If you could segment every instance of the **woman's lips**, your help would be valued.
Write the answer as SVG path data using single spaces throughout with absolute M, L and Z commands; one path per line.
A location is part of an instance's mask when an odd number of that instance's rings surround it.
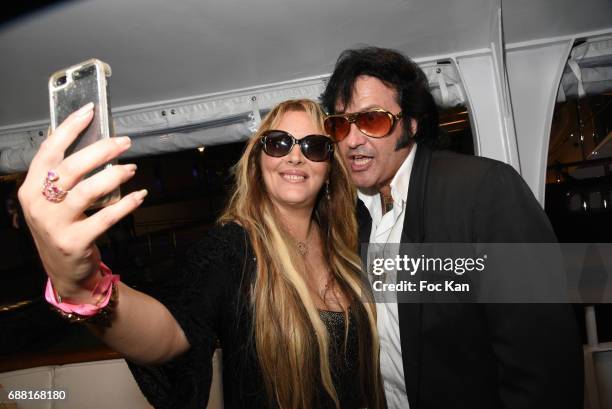
M 289 171 L 284 171 L 280 172 L 280 176 L 284 179 L 283 180 L 287 181 L 291 183 L 298 183 L 302 182 L 306 179 L 308 178 L 307 174 L 304 172 L 293 170 L 287 170 Z

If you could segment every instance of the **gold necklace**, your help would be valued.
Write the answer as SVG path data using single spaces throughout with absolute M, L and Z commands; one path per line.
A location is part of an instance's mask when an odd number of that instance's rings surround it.
M 306 238 L 303 242 L 297 239 L 293 235 L 291 231 L 290 232 L 290 233 L 294 240 L 296 248 L 299 254 L 303 257 L 304 257 L 308 254 L 309 248 L 309 243 L 312 230 L 312 221 L 309 226 Z
M 332 290 L 333 300 L 336 300 L 335 294 L 333 291 L 334 283 L 335 281 L 329 269 L 327 270 L 328 276 L 325 284 L 319 291 L 319 295 L 324 304 L 327 305 L 327 294 L 329 290 Z
M 299 254 L 303 257 L 304 257 L 307 255 L 308 251 L 308 246 L 307 242 L 296 240 L 295 245 Z
M 315 291 L 325 306 L 327 306 L 329 301 L 334 301 L 339 303 L 337 296 L 334 290 L 336 280 L 331 273 L 331 270 L 327 267 L 326 272 L 327 278 L 323 286 L 313 286 L 311 282 L 307 284 L 311 289 L 316 288 Z M 297 252 L 304 258 L 305 258 L 309 251 L 309 244 L 313 227 L 312 229 L 312 223 L 309 227 L 307 235 L 304 241 L 297 240 L 291 231 L 289 229 L 289 233 L 293 237 Z M 306 265 L 309 265 L 308 260 L 305 260 Z M 331 289 L 331 296 L 328 295 Z

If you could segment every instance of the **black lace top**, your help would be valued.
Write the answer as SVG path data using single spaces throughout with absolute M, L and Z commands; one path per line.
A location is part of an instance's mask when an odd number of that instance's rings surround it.
M 212 376 L 212 366 L 211 359 L 218 339 L 223 350 L 223 373 L 224 405 L 225 409 L 242 408 L 268 408 L 269 404 L 255 350 L 255 342 L 252 332 L 252 314 L 248 292 L 256 267 L 256 261 L 252 253 L 246 232 L 237 224 L 232 223 L 209 230 L 206 236 L 192 247 L 168 285 L 152 294 L 167 307 L 181 326 L 191 345 L 190 350 L 172 361 L 158 366 L 142 366 L 127 362 L 141 389 L 151 404 L 157 408 L 187 408 L 202 409 L 206 407 Z M 334 383 L 342 408 L 357 408 L 363 406 L 359 384 L 357 353 L 358 344 L 357 331 L 350 318 L 346 350 L 344 342 L 346 324 L 344 314 L 330 311 L 321 311 L 321 317 L 330 334 L 330 364 Z M 334 408 L 332 400 L 321 390 L 317 407 Z

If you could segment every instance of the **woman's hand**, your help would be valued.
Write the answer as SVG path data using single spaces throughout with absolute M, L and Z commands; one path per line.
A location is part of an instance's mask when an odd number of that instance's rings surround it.
M 100 277 L 99 268 L 100 255 L 94 241 L 115 223 L 138 207 L 143 201 L 147 191 L 143 190 L 131 193 L 116 203 L 108 206 L 87 217 L 83 212 L 100 197 L 111 192 L 135 174 L 136 166 L 132 164 L 112 166 L 84 180 L 88 173 L 115 158 L 129 149 L 131 142 L 127 136 L 101 140 L 64 158 L 65 151 L 90 122 L 93 116 L 93 104 L 89 103 L 72 114 L 51 134 L 45 139 L 32 161 L 26 178 L 18 193 L 19 199 L 45 269 L 58 293 L 62 296 L 78 302 L 91 302 L 90 293 Z M 42 193 L 45 180 L 50 169 L 60 177 L 51 183 L 68 193 L 56 203 Z

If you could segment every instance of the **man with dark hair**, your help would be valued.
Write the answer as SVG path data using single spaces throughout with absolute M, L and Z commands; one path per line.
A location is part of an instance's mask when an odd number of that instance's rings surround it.
M 394 50 L 370 47 L 345 51 L 341 54 L 322 98 L 323 105 L 331 116 L 326 119 L 326 131 L 338 141 L 340 152 L 359 191 L 358 213 L 361 243 L 548 243 L 557 241 L 546 216 L 521 177 L 510 166 L 494 160 L 434 150 L 438 131 L 438 112 L 424 73 L 414 62 Z M 400 303 L 378 303 L 378 324 L 381 342 L 381 368 L 389 408 L 512 408 L 578 408 L 582 406 L 582 353 L 574 316 L 569 305 L 548 304 Z

